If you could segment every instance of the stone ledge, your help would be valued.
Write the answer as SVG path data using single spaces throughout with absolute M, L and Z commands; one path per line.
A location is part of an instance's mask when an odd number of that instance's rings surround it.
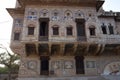
M 89 76 L 85 77 L 87 76 L 83 77 L 48 77 L 42 78 L 44 77 L 40 78 L 19 78 L 16 80 L 119 80 L 120 78 L 120 76 L 108 75 L 110 76 Z

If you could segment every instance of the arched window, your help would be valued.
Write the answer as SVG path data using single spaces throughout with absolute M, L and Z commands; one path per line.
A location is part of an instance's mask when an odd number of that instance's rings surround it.
M 94 11 L 88 11 L 88 17 L 94 17 L 95 16 L 93 12 Z
M 106 25 L 103 23 L 101 26 L 103 34 L 107 34 Z
M 96 35 L 95 28 L 94 26 L 90 26 L 89 28 L 90 36 L 95 36 Z
M 66 10 L 68 11 L 65 11 L 65 19 L 67 20 L 71 20 L 73 15 L 72 16 L 72 12 L 70 10 Z
M 109 28 L 109 32 L 110 34 L 114 34 L 113 25 L 112 27 L 111 23 L 109 23 L 108 28 Z

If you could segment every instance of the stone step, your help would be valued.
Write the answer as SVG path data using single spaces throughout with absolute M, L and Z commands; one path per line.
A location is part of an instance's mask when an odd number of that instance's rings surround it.
M 85 77 L 48 77 L 34 78 L 19 78 L 16 80 L 120 80 L 120 76 L 87 76 Z

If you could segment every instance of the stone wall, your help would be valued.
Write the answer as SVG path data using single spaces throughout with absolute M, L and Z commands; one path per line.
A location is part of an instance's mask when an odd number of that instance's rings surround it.
M 113 75 L 110 73 L 114 72 L 114 68 L 111 69 L 112 68 L 108 68 L 111 70 L 107 70 L 109 71 L 108 74 L 105 74 L 105 72 L 107 65 L 113 63 L 111 66 L 114 67 L 114 64 L 117 68 L 118 66 L 118 73 L 120 70 L 119 71 L 119 66 L 118 62 L 119 64 L 120 62 L 119 56 L 106 56 L 108 57 L 102 56 L 98 56 L 100 57 L 94 56 L 85 56 L 84 60 L 84 64 L 85 74 L 81 74 L 85 76 L 90 76 L 105 75 Z M 76 75 L 81 76 L 77 74 L 76 73 L 76 66 L 74 57 L 70 56 L 58 57 L 60 56 L 56 56 L 54 57 L 50 57 L 49 64 L 49 76 L 74 76 Z M 32 57 L 22 58 L 21 57 L 21 62 L 19 74 L 19 77 L 39 77 L 43 75 L 40 75 L 40 71 L 41 73 L 40 69 L 41 65 L 40 64 L 40 58 L 36 56 L 30 56 Z M 115 63 L 116 62 L 118 63 Z
M 48 18 L 50 19 L 49 24 L 49 40 L 60 41 L 60 42 L 63 41 L 75 41 L 77 37 L 76 28 L 75 18 L 76 19 L 78 18 L 85 19 L 86 24 L 85 29 L 86 27 L 86 36 L 89 36 L 89 32 L 88 30 L 91 25 L 95 26 L 98 31 L 98 28 L 96 22 L 98 21 L 97 19 L 96 12 L 95 8 L 91 7 L 76 7 L 72 8 L 74 7 L 60 6 L 54 6 L 56 7 L 52 6 L 27 6 L 25 10 L 24 24 L 23 27 L 22 40 L 25 41 L 36 41 L 38 40 L 39 30 L 39 18 Z M 34 25 L 35 29 L 35 33 L 34 36 L 28 36 L 27 33 L 27 29 L 30 24 Z M 52 31 L 52 27 L 56 26 L 56 24 L 59 28 L 59 35 L 57 36 L 53 36 Z M 67 36 L 66 33 L 66 27 L 70 27 L 68 26 L 72 26 L 73 30 L 73 35 L 71 36 Z M 35 14 L 31 19 L 27 17 L 30 15 L 28 13 L 31 11 L 35 12 Z M 58 13 L 58 16 L 54 16 L 54 13 Z M 68 17 L 67 15 L 66 17 L 67 13 L 71 14 Z M 96 31 L 97 32 L 96 35 L 100 34 Z M 45 15 L 45 17 L 43 13 L 47 14 Z
M 93 43 L 102 44 L 110 44 L 117 43 L 117 45 L 120 41 L 119 28 L 119 22 L 114 22 L 116 21 L 112 18 L 98 18 L 97 12 L 95 7 L 82 7 L 62 6 L 47 6 L 49 5 L 43 6 L 36 6 L 32 5 L 30 6 L 26 6 L 24 15 L 15 15 L 14 20 L 13 28 L 12 32 L 11 47 L 15 53 L 20 54 L 21 58 L 21 63 L 19 73 L 19 80 L 23 80 L 22 78 L 24 77 L 24 80 L 28 80 L 33 80 L 33 78 L 27 78 L 25 79 L 25 77 L 38 77 L 38 79 L 35 80 L 38 80 L 39 78 L 40 77 L 45 77 L 40 75 L 40 70 L 41 66 L 40 61 L 41 63 L 40 56 L 37 51 L 36 53 L 29 56 L 26 55 L 25 44 L 30 43 L 31 45 L 31 43 L 35 44 L 37 48 L 35 49 L 38 49 L 38 44 L 42 43 L 46 43 L 50 45 L 50 43 L 54 43 L 56 42 L 60 44 L 64 43 L 68 43 L 77 42 L 77 31 L 76 24 L 75 20 L 79 18 L 80 19 L 84 19 L 85 21 L 85 30 L 87 41 L 83 41 L 87 44 Z M 120 62 L 119 56 L 85 56 L 84 58 L 84 62 L 85 74 L 76 75 L 76 66 L 74 56 L 60 56 L 56 55 L 58 56 L 50 56 L 49 65 L 49 76 L 54 77 L 52 76 L 57 76 L 61 77 L 62 76 L 66 77 L 71 76 L 82 76 L 80 75 L 87 76 L 94 76 L 103 75 L 107 65 L 113 62 Z M 39 20 L 41 18 L 49 18 L 48 39 L 49 40 L 46 42 L 42 41 L 44 42 L 39 41 L 39 29 L 40 25 Z M 102 23 L 104 23 L 107 27 L 109 24 L 109 23 L 113 26 L 114 32 L 115 33 L 111 35 L 110 36 L 108 26 L 107 29 L 107 33 L 109 34 L 103 34 L 101 27 Z M 96 77 L 91 78 L 83 77 L 85 78 L 69 77 L 73 79 L 66 78 L 66 80 L 88 80 L 96 78 L 95 80 L 98 78 Z M 67 36 L 66 33 L 66 27 L 70 27 L 68 26 L 72 27 L 73 35 L 71 36 Z M 57 26 L 58 28 L 59 26 L 59 35 L 55 36 L 54 37 L 52 28 Z M 34 27 L 34 35 L 28 35 L 28 27 Z M 90 33 L 89 29 L 92 25 L 92 28 L 95 28 L 95 35 L 93 36 L 90 35 Z M 16 41 L 14 39 L 14 33 L 20 33 L 20 39 Z M 65 80 L 65 78 L 59 79 L 61 78 L 49 78 L 52 80 Z M 17 19 L 23 22 L 17 24 Z M 81 42 L 79 41 L 79 43 L 83 43 Z M 90 53 L 85 53 L 88 54 Z

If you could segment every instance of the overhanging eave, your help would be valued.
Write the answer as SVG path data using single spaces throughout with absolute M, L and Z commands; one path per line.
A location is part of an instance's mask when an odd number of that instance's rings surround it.
M 96 0 L 18 0 L 19 4 L 24 8 L 26 5 L 64 5 L 69 6 L 67 5 L 71 6 L 73 5 L 76 6 L 89 6 L 87 7 L 92 6 L 94 6 L 95 8 L 96 4 Z
M 105 1 L 103 0 L 97 0 L 96 7 L 97 12 L 100 8 L 101 8 Z
M 13 17 L 15 16 L 13 15 L 20 14 L 24 14 L 24 9 L 20 8 L 6 8 L 9 14 Z

